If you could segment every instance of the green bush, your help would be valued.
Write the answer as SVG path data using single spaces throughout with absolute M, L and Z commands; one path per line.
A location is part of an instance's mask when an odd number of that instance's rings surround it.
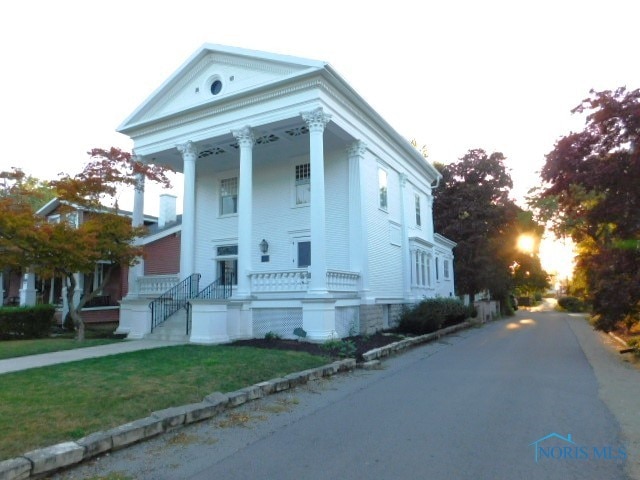
M 54 320 L 55 307 L 52 305 L 39 305 L 32 307 L 10 307 L 0 308 L 0 339 L 23 339 L 42 338 L 50 335 Z
M 327 352 L 334 357 L 348 358 L 355 357 L 357 350 L 355 343 L 351 340 L 331 339 L 333 340 L 328 340 L 321 345 L 321 348 Z
M 400 332 L 420 335 L 436 331 L 441 328 L 457 324 L 472 316 L 477 315 L 474 308 L 466 306 L 460 301 L 456 299 L 446 298 L 436 298 L 434 299 L 426 299 L 413 306 L 412 308 L 405 308 L 401 316 L 398 328 Z
M 571 296 L 565 296 L 558 299 L 558 305 L 563 309 L 569 312 L 583 312 L 585 309 L 585 305 L 579 298 Z
M 268 341 L 275 341 L 281 339 L 281 336 L 278 334 L 272 331 L 270 331 L 266 333 L 264 338 Z

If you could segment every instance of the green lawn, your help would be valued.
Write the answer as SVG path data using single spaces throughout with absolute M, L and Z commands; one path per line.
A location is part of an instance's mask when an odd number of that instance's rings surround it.
M 268 350 L 243 347 L 182 345 L 134 352 L 0 375 L 0 430 L 2 437 L 0 444 L 0 460 L 16 456 L 32 449 L 80 438 L 90 433 L 117 426 L 130 421 L 148 416 L 153 411 L 175 406 L 202 401 L 203 397 L 216 391 L 229 392 L 255 383 L 328 363 L 328 359 L 304 353 L 280 350 Z

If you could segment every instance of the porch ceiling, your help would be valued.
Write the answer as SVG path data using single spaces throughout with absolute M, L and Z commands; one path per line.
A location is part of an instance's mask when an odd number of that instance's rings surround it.
M 286 120 L 253 128 L 255 139 L 253 151 L 253 161 L 255 167 L 267 163 L 273 158 L 282 159 L 308 154 L 309 150 L 309 132 L 302 118 Z M 237 168 L 239 164 L 239 146 L 230 131 L 228 134 L 205 140 L 196 143 L 199 152 L 198 161 L 198 170 L 202 173 L 227 170 Z M 345 147 L 355 140 L 334 123 L 330 122 L 327 126 L 324 133 L 324 148 L 326 152 Z M 182 172 L 183 166 L 182 158 L 176 147 L 150 156 L 149 162 L 167 166 L 178 172 Z

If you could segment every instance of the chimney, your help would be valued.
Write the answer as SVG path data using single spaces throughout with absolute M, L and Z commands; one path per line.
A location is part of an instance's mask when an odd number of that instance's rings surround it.
M 162 229 L 165 225 L 176 221 L 176 196 L 168 194 L 160 194 L 159 207 L 158 227 Z

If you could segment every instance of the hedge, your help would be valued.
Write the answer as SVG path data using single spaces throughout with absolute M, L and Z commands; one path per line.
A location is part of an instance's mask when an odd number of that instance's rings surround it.
M 558 305 L 563 309 L 569 312 L 582 312 L 586 310 L 586 305 L 579 298 L 571 296 L 565 296 L 558 299 Z
M 426 299 L 422 301 L 410 308 L 406 308 L 401 317 L 398 328 L 398 332 L 420 335 L 433 332 L 443 327 L 454 325 L 463 322 L 468 318 L 474 316 L 474 308 L 466 306 L 459 300 L 450 298 L 435 298 L 433 299 Z
M 0 339 L 24 339 L 41 338 L 49 336 L 51 332 L 51 328 L 54 322 L 55 306 L 44 304 L 31 307 L 8 307 L 0 308 Z

